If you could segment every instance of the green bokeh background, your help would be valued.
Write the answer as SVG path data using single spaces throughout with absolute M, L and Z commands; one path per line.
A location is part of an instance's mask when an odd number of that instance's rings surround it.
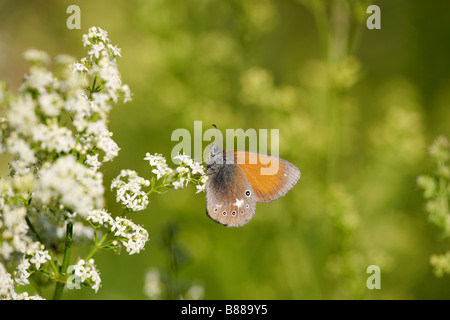
M 133 93 L 133 101 L 113 108 L 109 127 L 122 151 L 114 161 L 103 166 L 108 210 L 114 214 L 122 212 L 109 189 L 109 182 L 123 169 L 133 169 L 146 178 L 152 174 L 144 153 L 161 153 L 168 157 L 176 143 L 171 141 L 171 132 L 180 127 L 193 132 L 194 120 L 202 121 L 204 131 L 214 122 L 220 129 L 233 128 L 280 129 L 280 155 L 297 165 L 302 170 L 302 178 L 296 187 L 279 201 L 257 204 L 257 213 L 250 223 L 240 228 L 226 228 L 211 221 L 205 214 L 204 194 L 196 194 L 193 187 L 150 197 L 150 206 L 143 212 L 128 214 L 131 219 L 149 230 L 150 240 L 142 254 L 134 255 L 101 252 L 94 256 L 102 278 L 102 287 L 96 295 L 91 289 L 65 291 L 63 299 L 146 299 L 143 289 L 147 269 L 156 268 L 170 276 L 172 287 L 194 282 L 204 287 L 204 299 L 425 299 L 450 297 L 449 277 L 435 278 L 429 260 L 431 254 L 444 252 L 450 244 L 427 219 L 421 192 L 416 184 L 417 175 L 433 170 L 426 147 L 440 134 L 450 136 L 450 25 L 445 14 L 450 8 L 450 3 L 443 1 L 380 0 L 374 3 L 381 7 L 381 30 L 370 30 L 365 27 L 367 1 L 335 0 L 212 0 L 48 1 L 0 0 L 0 80 L 6 81 L 11 89 L 17 89 L 28 67 L 21 54 L 28 48 L 43 49 L 53 56 L 64 52 L 76 57 L 85 56 L 80 37 L 93 25 L 108 30 L 110 39 L 123 50 L 118 69 Z M 66 7 L 75 3 L 81 8 L 81 30 L 68 30 Z M 368 290 L 366 267 L 377 264 L 381 270 L 381 290 Z M 84 255 L 90 248 L 76 247 L 71 260 Z M 175 238 L 168 242 L 166 235 L 174 230 Z

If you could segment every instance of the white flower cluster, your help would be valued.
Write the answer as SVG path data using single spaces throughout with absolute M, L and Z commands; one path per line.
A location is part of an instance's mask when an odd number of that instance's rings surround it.
M 38 295 L 34 296 L 29 296 L 27 292 L 19 293 L 21 294 L 15 292 L 16 285 L 23 286 L 30 284 L 28 279 L 32 272 L 31 268 L 34 264 L 35 270 L 39 270 L 46 262 L 52 259 L 47 250 L 42 250 L 38 249 L 34 250 L 28 249 L 28 252 L 22 256 L 21 260 L 13 274 L 8 273 L 6 269 L 2 263 L 0 263 L 0 299 L 27 300 L 44 299 Z M 35 243 L 42 249 L 44 245 Z
M 119 217 L 115 217 L 115 222 L 111 229 L 114 233 L 115 231 L 114 236 L 118 237 L 121 241 L 129 255 L 135 254 L 140 252 L 144 247 L 149 238 L 147 230 L 140 226 L 127 219 Z
M 0 262 L 0 299 L 3 300 L 43 300 L 42 296 L 36 295 L 29 296 L 27 292 L 20 293 L 16 293 L 14 280 L 11 274 L 7 272 L 4 266 Z M 17 278 L 16 281 L 17 283 Z
M 190 182 L 196 183 L 197 193 L 204 191 L 206 187 L 206 182 L 208 178 L 205 172 L 205 170 L 201 163 L 196 162 L 187 155 L 183 154 L 179 154 L 172 159 L 179 161 L 180 163 L 176 170 L 177 174 L 176 177 L 176 181 L 172 183 L 174 188 L 175 189 L 182 188 L 186 186 Z
M 32 257 L 30 260 L 31 263 L 35 264 L 36 269 L 39 270 L 41 266 L 41 264 L 45 264 L 48 261 L 52 259 L 47 250 L 37 250 L 32 253 Z
M 160 154 L 151 155 L 150 153 L 146 153 L 146 157 L 143 159 L 149 161 L 150 166 L 155 167 L 151 172 L 157 175 L 157 180 L 160 180 L 161 178 L 166 176 L 172 173 L 174 171 L 170 168 L 169 168 L 166 162 L 166 159 Z
M 189 155 L 179 154 L 172 159 L 179 162 L 179 166 L 174 170 L 167 166 L 166 159 L 159 154 L 152 155 L 148 152 L 144 159 L 149 161 L 149 165 L 156 168 L 151 171 L 157 175 L 157 180 L 163 178 L 167 181 L 171 181 L 171 187 L 175 189 L 180 189 L 186 187 L 190 182 L 197 186 L 197 193 L 204 191 L 206 186 L 206 182 L 208 178 L 206 175 L 205 170 L 202 164 L 194 161 Z
M 31 266 L 29 259 L 23 257 L 21 263 L 18 265 L 17 270 L 15 274 L 15 280 L 17 284 L 21 285 L 25 285 L 29 284 L 28 278 L 30 275 L 29 269 Z
M 25 219 L 27 212 L 26 208 L 17 204 L 25 198 L 32 187 L 34 180 L 32 174 L 27 174 L 22 176 L 16 175 L 8 179 L 0 178 L 0 237 L 1 241 L 0 250 L 0 261 L 11 262 L 13 263 L 18 261 L 17 269 L 13 272 L 13 276 L 7 272 L 5 266 L 0 262 L 0 299 L 43 299 L 39 296 L 28 296 L 28 292 L 18 293 L 15 292 L 16 285 L 23 286 L 30 283 L 28 279 L 31 274 L 31 268 L 38 269 L 51 259 L 49 253 L 40 242 L 34 241 L 28 234 L 29 228 Z
M 75 133 L 63 124 L 61 119 L 67 114 L 69 102 L 75 100 L 81 100 L 79 91 L 83 86 L 82 80 L 79 76 L 68 71 L 70 66 L 60 63 L 59 68 L 67 69 L 58 74 L 54 74 L 46 69 L 47 58 L 45 53 L 34 50 L 32 54 L 25 54 L 31 61 L 30 74 L 25 77 L 17 97 L 6 94 L 6 117 L 2 123 L 1 141 L 3 145 L 2 151 L 11 153 L 11 168 L 13 173 L 26 174 L 46 161 L 53 158 L 57 154 L 63 155 L 79 148 Z M 41 56 L 41 61 L 36 60 Z
M 35 249 L 38 247 L 39 243 L 34 242 L 27 234 L 28 230 L 28 226 L 25 221 L 26 209 L 22 207 L 6 204 L 3 203 L 0 207 L 0 228 L 1 234 L 0 257 L 5 260 L 9 260 L 15 251 L 25 254 L 29 250 Z M 5 202 L 5 198 L 1 198 L 1 202 Z
M 101 283 L 101 279 L 100 274 L 94 263 L 94 259 L 90 259 L 86 262 L 84 259 L 80 259 L 77 264 L 70 268 L 73 272 L 74 276 L 80 279 L 81 283 L 86 283 L 91 284 L 91 288 L 97 292 L 100 287 Z
M 128 254 L 131 255 L 139 252 L 144 249 L 146 242 L 150 239 L 147 230 L 128 219 L 120 217 L 113 218 L 106 210 L 94 210 L 89 213 L 88 220 L 92 222 L 96 226 L 102 226 L 110 229 L 111 233 L 113 233 L 115 238 L 120 241 L 120 244 L 124 246 Z M 117 242 L 113 242 L 114 245 Z
M 91 149 L 95 147 L 103 151 L 104 155 L 102 161 L 106 162 L 111 160 L 117 156 L 120 149 L 112 138 L 112 134 L 107 128 L 107 121 L 112 103 L 117 103 L 120 99 L 125 103 L 131 100 L 131 93 L 128 85 L 122 84 L 116 62 L 116 58 L 121 56 L 119 48 L 111 44 L 106 31 L 98 27 L 91 27 L 87 34 L 83 35 L 83 45 L 87 47 L 89 56 L 81 59 L 80 62 L 73 63 L 73 69 L 74 73 L 85 74 L 92 82 L 89 83 L 90 89 L 89 96 L 86 96 L 86 103 L 81 106 L 73 105 L 73 109 L 76 111 L 74 115 L 74 124 L 78 131 L 82 132 L 81 141 Z M 96 157 L 93 167 L 98 168 L 101 163 Z M 90 163 L 93 159 L 89 159 Z
M 121 203 L 123 206 L 132 211 L 139 211 L 144 210 L 147 206 L 149 202 L 147 193 L 141 190 L 143 187 L 147 187 L 150 185 L 150 181 L 138 176 L 137 172 L 132 170 L 122 170 L 120 174 L 112 181 L 111 186 L 111 190 L 116 189 L 116 201 Z
M 24 293 L 19 295 L 15 293 L 15 286 L 30 284 L 29 278 L 35 271 L 47 274 L 57 273 L 58 261 L 51 261 L 53 255 L 61 252 L 60 240 L 65 234 L 63 226 L 69 221 L 73 224 L 73 240 L 83 238 L 94 239 L 94 228 L 85 226 L 92 217 L 91 212 L 104 207 L 103 175 L 98 170 L 102 164 L 115 158 L 120 150 L 107 126 L 110 111 L 114 103 L 131 101 L 130 89 L 126 84 L 122 84 L 116 61 L 121 55 L 118 47 L 111 44 L 106 31 L 93 26 L 83 38 L 83 43 L 88 52 L 88 56 L 77 61 L 67 55 L 61 55 L 52 60 L 44 51 L 30 50 L 23 55 L 30 64 L 29 72 L 25 77 L 17 95 L 8 92 L 5 84 L 0 83 L 0 105 L 4 117 L 0 118 L 0 154 L 9 154 L 10 175 L 0 180 L 0 298 L 34 298 Z M 125 219 L 108 220 L 110 230 L 130 254 L 139 253 L 148 239 L 147 231 Z M 83 274 L 97 292 L 101 279 L 90 260 L 79 267 L 78 273 Z M 134 209 L 147 206 L 146 195 L 138 195 L 132 199 L 124 193 L 130 207 Z M 137 184 L 145 182 L 128 180 L 130 190 L 138 194 L 139 189 L 132 189 Z M 18 268 L 9 273 L 5 266 Z M 88 227 L 92 232 L 85 232 Z
M 104 92 L 116 103 L 119 97 L 123 98 L 124 102 L 131 100 L 131 95 L 129 87 L 121 83 L 120 76 L 115 62 L 117 57 L 121 57 L 121 49 L 111 44 L 106 31 L 98 27 L 93 27 L 89 29 L 88 34 L 83 35 L 83 45 L 89 49 L 89 58 L 85 58 L 81 60 L 81 65 L 74 65 L 74 68 L 78 70 L 90 72 L 94 75 L 98 76 L 102 82 Z
M 58 159 L 50 166 L 47 162 L 40 171 L 40 178 L 36 183 L 34 190 L 34 196 L 42 202 L 45 206 L 52 207 L 54 211 L 61 209 L 86 217 L 90 210 L 103 207 L 103 197 L 104 189 L 102 183 L 102 174 L 94 171 L 77 162 L 74 156 L 69 155 Z
M 169 167 L 165 158 L 160 154 L 154 154 L 146 153 L 144 160 L 147 160 L 152 168 L 152 173 L 156 175 L 156 181 L 162 180 L 161 184 L 155 186 L 155 177 L 150 181 L 138 176 L 136 172 L 132 170 L 122 170 L 120 174 L 111 182 L 111 190 L 116 190 L 116 201 L 128 210 L 135 211 L 144 210 L 148 204 L 148 195 L 162 187 L 170 187 L 176 190 L 186 187 L 190 182 L 197 186 L 197 193 L 205 190 L 207 178 L 204 168 L 201 163 L 196 162 L 187 155 L 179 155 L 173 158 L 181 163 L 175 170 Z M 146 193 L 143 189 L 150 186 L 150 190 Z
M 101 210 L 94 210 L 90 211 L 88 215 L 87 220 L 94 224 L 96 227 L 101 226 L 109 227 L 112 226 L 114 220 L 109 212 L 105 211 L 107 210 L 99 209 Z
M 120 149 L 112 139 L 112 134 L 107 127 L 109 112 L 113 103 L 130 100 L 130 91 L 127 85 L 122 84 L 115 57 L 120 56 L 120 49 L 110 43 L 106 31 L 93 26 L 83 38 L 83 43 L 88 49 L 89 56 L 74 63 L 72 58 L 65 56 L 59 56 L 55 59 L 57 71 L 51 72 L 47 68 L 51 60 L 45 52 L 35 50 L 27 51 L 24 55 L 31 65 L 29 74 L 25 76 L 17 97 L 2 90 L 1 98 L 6 107 L 5 117 L 0 122 L 0 151 L 9 153 L 11 157 L 10 165 L 12 175 L 24 175 L 38 171 L 33 198 L 46 205 L 58 203 L 61 209 L 84 215 L 90 210 L 101 207 L 103 199 L 102 176 L 88 171 L 96 172 L 103 162 L 109 161 L 116 157 Z

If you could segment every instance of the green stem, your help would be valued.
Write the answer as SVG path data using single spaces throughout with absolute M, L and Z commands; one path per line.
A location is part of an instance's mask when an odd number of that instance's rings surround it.
M 84 260 L 87 261 L 96 253 L 96 251 L 102 247 L 102 245 L 106 239 L 110 232 L 106 233 L 105 234 L 98 243 L 96 241 L 95 246 L 91 251 L 86 257 Z
M 60 270 L 60 274 L 64 275 L 67 271 L 68 266 L 69 266 L 71 250 L 72 243 L 73 229 L 73 224 L 74 223 L 70 222 L 67 224 L 66 231 L 66 237 L 64 253 L 63 260 Z M 63 282 L 58 282 L 56 285 L 54 294 L 53 299 L 55 300 L 59 300 L 61 296 L 65 283 Z
M 26 216 L 25 219 L 28 226 L 30 230 L 37 240 L 41 243 L 45 245 L 37 232 L 31 222 L 28 216 Z M 59 273 L 59 269 L 57 265 L 54 260 L 50 260 L 49 262 L 52 269 L 55 275 L 55 277 L 58 277 Z
M 55 278 L 58 278 L 59 276 L 59 270 L 58 266 L 54 260 L 50 260 L 49 262 L 52 269 L 55 275 Z
M 310 8 L 314 16 L 316 24 L 318 31 L 318 35 L 319 39 L 322 49 L 325 61 L 329 59 L 329 29 L 330 28 L 328 18 L 327 20 L 326 6 L 324 3 L 318 2 L 312 2 Z
M 64 255 L 63 262 L 61 268 L 62 273 L 66 272 L 69 265 L 70 259 L 72 241 L 73 233 L 73 224 L 74 223 L 70 222 L 67 224 L 66 231 L 66 238 Z
M 163 187 L 167 187 L 170 186 L 171 183 L 176 181 L 177 180 L 176 178 L 172 178 L 171 180 L 164 181 L 163 183 L 157 186 L 152 188 L 148 193 L 147 191 L 147 195 L 149 195 L 154 192 L 155 192 L 159 189 Z
M 95 88 L 97 77 L 98 76 L 95 76 L 93 81 L 92 88 L 89 89 L 90 93 L 89 91 L 89 99 L 93 98 L 92 97 L 92 93 L 95 92 Z
M 26 215 L 25 218 L 26 222 L 32 233 L 35 237 L 40 243 L 44 244 L 42 240 L 34 228 L 34 227 L 29 219 L 28 215 L 27 217 Z

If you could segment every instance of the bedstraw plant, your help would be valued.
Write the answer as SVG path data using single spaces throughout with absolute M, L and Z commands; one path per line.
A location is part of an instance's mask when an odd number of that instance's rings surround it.
M 17 94 L 10 93 L 4 83 L 0 84 L 0 152 L 5 159 L 9 159 L 9 175 L 0 178 L 0 299 L 43 299 L 43 287 L 54 284 L 53 299 L 59 299 L 65 287 L 69 289 L 78 289 L 83 285 L 87 285 L 97 292 L 101 285 L 101 274 L 93 256 L 100 250 L 113 250 L 118 253 L 125 251 L 129 255 L 141 253 L 149 239 L 149 233 L 144 227 L 134 223 L 125 214 L 146 209 L 149 202 L 148 196 L 165 188 L 181 189 L 191 182 L 197 186 L 197 192 L 203 191 L 207 179 L 202 165 L 182 154 L 177 157 L 180 163 L 176 169 L 170 169 L 163 156 L 147 154 L 145 158 L 150 163 L 152 175 L 148 180 L 141 177 L 133 170 L 123 170 L 110 184 L 124 210 L 120 215 L 112 215 L 105 207 L 102 165 L 116 158 L 120 150 L 108 128 L 108 118 L 113 105 L 130 101 L 131 93 L 128 85 L 122 83 L 117 63 L 122 51 L 110 42 L 107 31 L 94 26 L 81 38 L 88 55 L 79 60 L 63 54 L 51 59 L 45 52 L 33 49 L 25 52 L 24 56 L 31 66 Z M 86 256 L 75 259 L 71 254 L 73 244 L 92 248 Z

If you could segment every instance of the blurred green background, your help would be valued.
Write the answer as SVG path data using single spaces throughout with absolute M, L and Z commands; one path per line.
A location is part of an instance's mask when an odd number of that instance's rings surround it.
M 110 129 L 121 150 L 118 158 L 103 167 L 108 210 L 114 214 L 122 212 L 109 189 L 109 182 L 123 169 L 133 169 L 146 178 L 152 174 L 144 153 L 161 153 L 169 158 L 175 143 L 170 138 L 173 130 L 184 127 L 193 133 L 194 120 L 201 120 L 205 131 L 213 122 L 221 129 L 231 128 L 280 129 L 280 156 L 296 164 L 302 172 L 302 178 L 295 188 L 276 202 L 257 204 L 257 214 L 244 228 L 225 228 L 206 217 L 204 193 L 195 195 L 194 187 L 152 196 L 147 210 L 128 216 L 149 230 L 150 240 L 142 254 L 132 256 L 101 252 L 94 257 L 102 278 L 102 287 L 96 295 L 91 289 L 65 291 L 63 299 L 146 299 L 143 289 L 147 270 L 157 268 L 168 286 L 165 298 L 180 298 L 184 287 L 194 283 L 204 288 L 204 299 L 450 299 L 449 277 L 435 278 L 429 262 L 431 254 L 444 252 L 450 244 L 427 219 L 421 192 L 416 184 L 417 175 L 433 170 L 426 148 L 438 134 L 450 135 L 450 44 L 449 3 L 444 1 L 260 0 L 136 0 L 122 1 L 0 0 L 0 79 L 17 89 L 28 67 L 21 54 L 28 48 L 42 49 L 54 56 L 63 52 L 79 58 L 85 56 L 80 37 L 90 26 L 98 26 L 108 31 L 110 39 L 123 50 L 118 69 L 133 93 L 133 102 L 113 108 Z M 367 6 L 373 2 L 381 7 L 381 30 L 366 29 Z M 68 30 L 66 7 L 75 3 L 81 8 L 81 30 Z M 366 267 L 377 264 L 381 270 L 381 290 L 368 290 Z M 84 255 L 89 248 L 76 248 L 71 259 Z

